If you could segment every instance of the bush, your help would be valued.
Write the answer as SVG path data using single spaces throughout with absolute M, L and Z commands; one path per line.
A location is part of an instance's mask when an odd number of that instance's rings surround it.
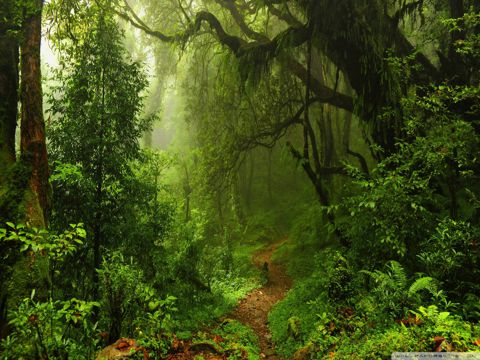
M 113 343 L 122 336 L 132 336 L 138 333 L 148 345 L 153 346 L 155 351 L 161 352 L 165 350 L 169 339 L 172 335 L 174 324 L 172 313 L 176 311 L 175 302 L 176 298 L 171 296 L 162 299 L 153 288 L 144 283 L 143 272 L 132 263 L 128 264 L 120 253 L 115 252 L 103 259 L 102 268 L 98 270 L 101 283 L 102 307 L 103 312 L 102 323 L 108 329 L 109 343 Z
M 74 298 L 66 301 L 56 301 L 50 300 L 46 302 L 37 301 L 33 298 L 36 292 L 32 292 L 32 296 L 23 300 L 15 310 L 10 313 L 10 324 L 12 328 L 11 334 L 1 342 L 2 353 L 0 359 L 62 358 L 89 359 L 93 357 L 100 340 L 96 335 L 96 325 L 92 320 L 92 316 L 99 303 L 82 301 Z

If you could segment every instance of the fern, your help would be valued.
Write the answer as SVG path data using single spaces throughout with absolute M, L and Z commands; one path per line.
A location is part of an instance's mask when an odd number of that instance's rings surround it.
M 405 289 L 407 285 L 407 276 L 405 271 L 402 265 L 396 261 L 391 261 L 389 264 L 390 272 L 389 274 L 391 279 L 393 283 L 396 288 Z
M 388 273 L 385 273 L 379 270 L 372 271 L 364 270 L 359 271 L 371 277 L 377 285 L 377 287 L 383 287 L 390 282 L 390 277 Z
M 423 290 L 427 290 L 432 294 L 436 293 L 437 289 L 437 288 L 436 284 L 433 278 L 429 277 L 422 277 L 413 282 L 409 288 L 408 292 L 408 296 L 410 297 Z

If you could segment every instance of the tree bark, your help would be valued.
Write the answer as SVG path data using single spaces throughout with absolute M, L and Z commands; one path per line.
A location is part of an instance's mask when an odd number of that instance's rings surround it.
M 45 125 L 43 115 L 40 58 L 41 36 L 41 21 L 43 5 L 43 0 L 31 0 L 30 12 L 25 19 L 23 26 L 24 30 L 20 45 L 21 52 L 21 152 L 23 160 L 31 169 L 29 184 L 30 190 L 26 197 L 26 216 L 27 222 L 34 226 L 42 227 L 48 225 L 49 197 L 49 185 L 48 181 L 49 175 L 45 135 Z
M 18 112 L 17 108 L 18 100 L 18 64 L 19 60 L 18 45 L 18 40 L 5 34 L 5 36 L 0 36 L 0 121 L 0 177 L 4 174 L 7 166 L 15 162 L 15 134 L 17 123 L 17 118 Z M 0 185 L 3 179 L 0 178 Z

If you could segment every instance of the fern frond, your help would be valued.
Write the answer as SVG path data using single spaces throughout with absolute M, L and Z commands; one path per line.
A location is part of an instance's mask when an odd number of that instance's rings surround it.
M 403 289 L 406 287 L 407 283 L 407 276 L 405 271 L 403 267 L 399 262 L 391 260 L 388 266 L 390 269 L 390 276 L 394 282 L 396 287 Z
M 417 279 L 410 287 L 408 291 L 408 296 L 412 296 L 419 292 L 423 290 L 427 290 L 431 293 L 433 293 L 437 291 L 437 287 L 435 283 L 433 278 L 429 277 L 424 277 Z
M 372 271 L 362 270 L 361 272 L 371 277 L 375 283 L 376 285 L 376 290 L 382 289 L 386 287 L 392 282 L 391 279 L 390 274 L 388 274 L 378 270 Z

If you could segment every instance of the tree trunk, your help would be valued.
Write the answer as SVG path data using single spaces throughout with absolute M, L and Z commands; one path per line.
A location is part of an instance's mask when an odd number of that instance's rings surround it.
M 268 149 L 268 155 L 267 174 L 267 184 L 268 200 L 270 205 L 272 204 L 273 200 L 273 192 L 272 187 L 273 189 L 272 180 L 272 156 L 273 148 L 269 148 L 271 149 Z
M 15 134 L 17 122 L 18 86 L 18 64 L 19 60 L 18 45 L 17 39 L 5 35 L 0 37 L 0 122 L 0 186 L 4 179 L 1 178 L 5 173 L 6 167 L 15 162 Z
M 18 181 L 18 174 L 14 175 L 8 171 L 15 162 L 15 136 L 17 123 L 18 109 L 18 66 L 19 58 L 18 39 L 6 35 L 0 35 L 0 195 L 0 222 L 8 220 L 11 221 L 16 221 L 18 216 L 18 204 L 22 202 L 23 196 L 23 190 Z M 11 187 L 13 179 L 16 185 L 14 190 Z M 0 23 L 0 34 L 5 34 L 2 28 Z M 0 17 L 4 14 L 3 7 L 0 11 Z M 23 186 L 24 181 L 20 182 Z
M 45 125 L 43 115 L 40 58 L 41 34 L 41 21 L 43 4 L 43 0 L 31 0 L 31 7 L 23 25 L 24 29 L 21 41 L 21 102 L 22 106 L 21 113 L 21 147 L 22 159 L 30 168 L 29 191 L 26 196 L 26 219 L 31 225 L 42 227 L 47 225 L 48 221 L 49 201 L 49 185 L 48 181 L 49 175 L 45 135 Z
M 465 39 L 466 35 L 465 31 L 463 29 L 461 30 L 451 31 L 451 36 L 449 50 L 449 54 L 450 68 L 451 73 L 450 77 L 454 80 L 454 83 L 463 83 L 467 81 L 467 70 L 463 61 L 462 57 L 457 53 L 456 48 L 456 44 L 457 42 Z M 450 13 L 450 17 L 456 19 L 462 18 L 465 13 L 465 8 L 463 0 L 449 0 Z
M 93 275 L 92 279 L 93 285 L 93 299 L 95 300 L 99 299 L 99 276 L 97 271 L 101 266 L 102 255 L 101 250 L 104 241 L 103 226 L 104 183 L 105 173 L 104 175 L 104 170 L 105 140 L 106 104 L 106 67 L 105 63 L 99 75 L 101 80 L 101 113 L 99 127 L 99 138 L 98 151 L 99 155 L 95 164 L 96 172 L 95 179 L 96 183 L 95 196 L 95 212 L 93 228 Z
M 462 0 L 449 0 L 450 10 L 450 14 L 452 18 L 460 18 L 464 16 L 465 10 L 464 1 Z

